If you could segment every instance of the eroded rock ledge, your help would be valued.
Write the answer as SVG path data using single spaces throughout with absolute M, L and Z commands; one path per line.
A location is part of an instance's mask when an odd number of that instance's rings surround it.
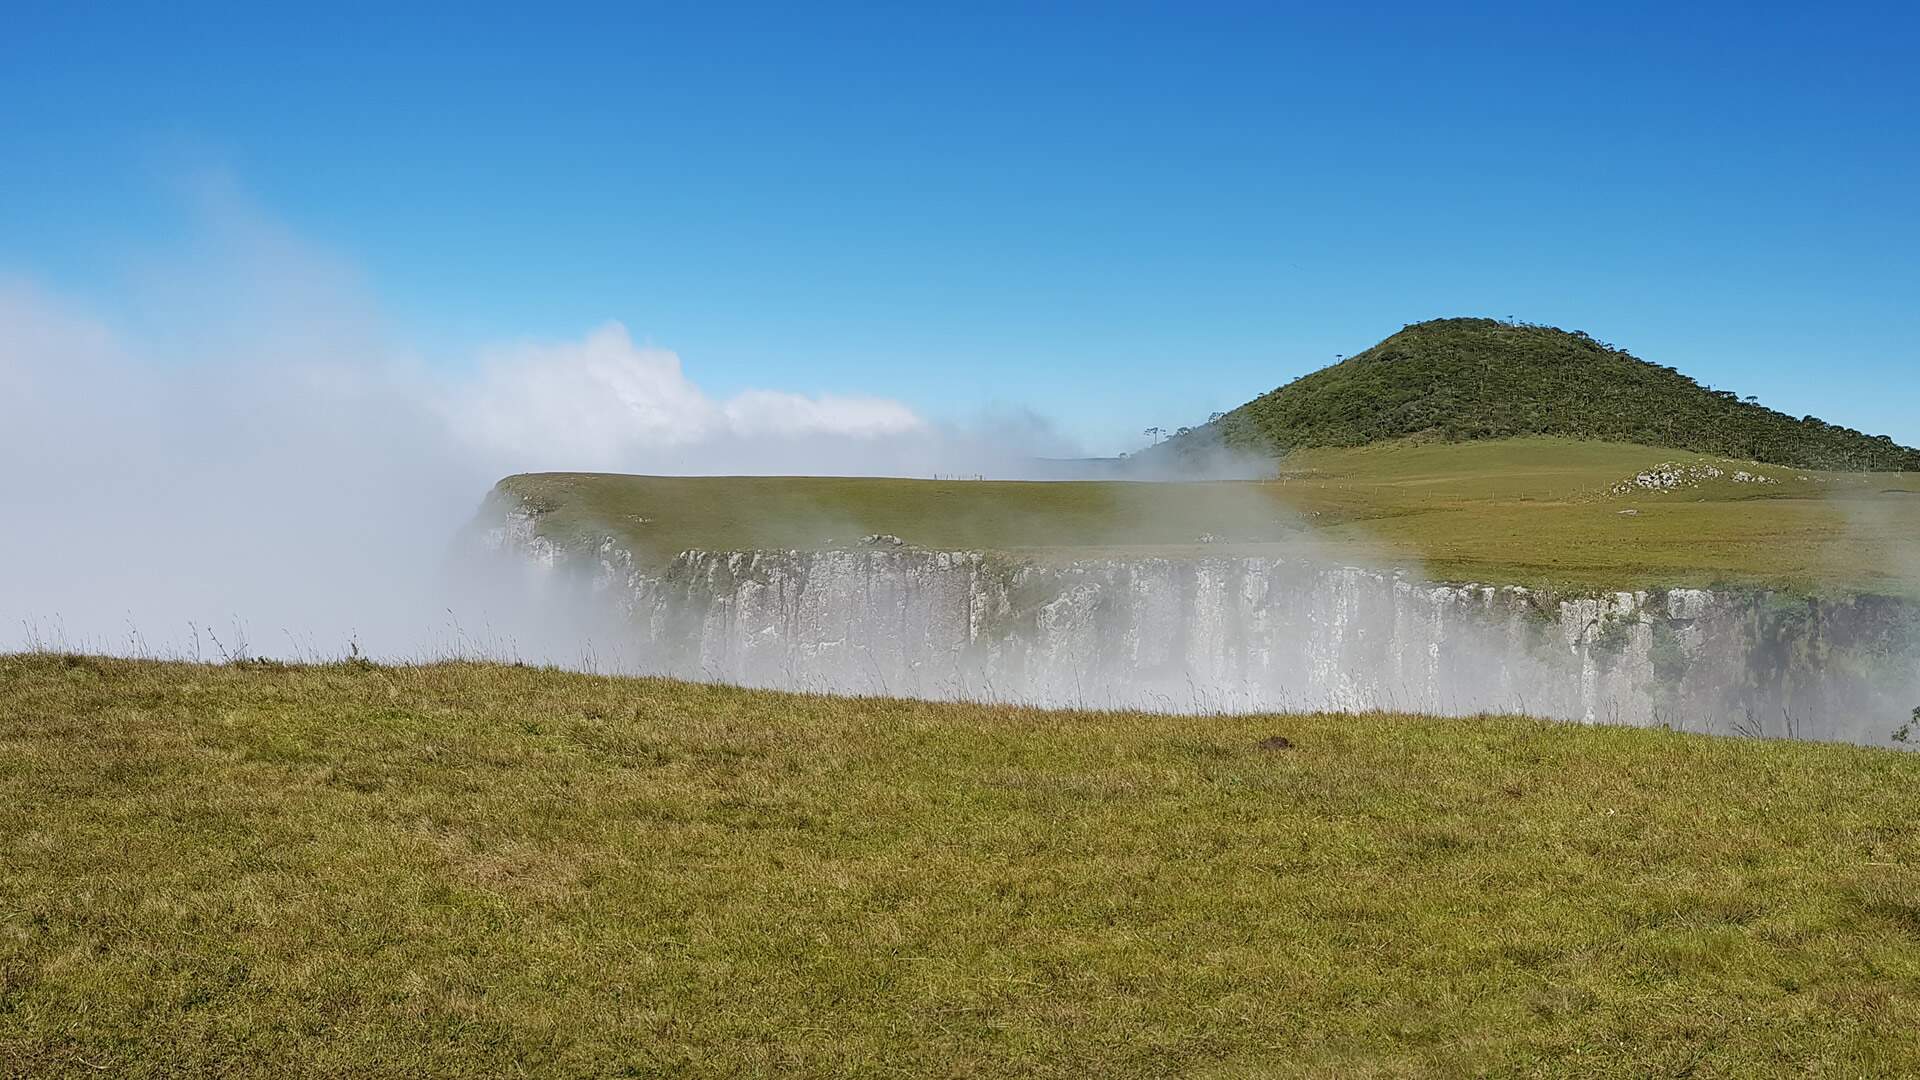
M 561 603 L 590 606 L 612 617 L 623 668 L 764 687 L 1061 705 L 1189 710 L 1401 710 L 1453 714 L 1517 712 L 1570 720 L 1883 743 L 1920 699 L 1920 605 L 1876 596 L 1823 600 L 1768 593 L 1684 589 L 1554 596 L 1514 586 L 1434 584 L 1387 571 L 1277 558 L 1228 557 L 1088 559 L 1048 565 L 975 552 L 886 547 L 851 551 L 687 551 L 662 568 L 642 568 L 611 539 L 566 548 L 542 536 L 534 516 L 514 511 L 485 533 L 487 545 L 527 567 L 533 586 Z

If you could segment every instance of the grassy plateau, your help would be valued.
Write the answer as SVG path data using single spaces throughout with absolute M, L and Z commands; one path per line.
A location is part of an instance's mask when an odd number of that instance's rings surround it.
M 1721 585 L 1910 594 L 1920 589 L 1911 565 L 1898 559 L 1920 536 L 1920 473 L 1822 473 L 1639 445 L 1533 438 L 1456 443 L 1405 440 L 1362 447 L 1297 451 L 1284 459 L 1273 481 L 1197 483 L 948 481 L 809 477 L 654 477 L 601 474 L 526 474 L 502 481 L 502 493 L 539 511 L 540 530 L 561 540 L 613 535 L 644 559 L 665 560 L 682 550 L 847 547 L 869 533 L 893 534 L 920 548 L 1010 551 L 1038 558 L 1115 554 L 1305 553 L 1330 559 L 1408 567 L 1438 579 L 1590 590 Z M 1718 469 L 1723 475 L 1692 480 L 1676 490 L 1615 489 L 1636 476 L 1665 464 Z M 1735 482 L 1736 471 L 1766 482 Z
M 1525 1076 L 1910 1076 L 1920 1061 L 1920 757 L 1840 746 L 1739 740 L 1495 718 L 1450 721 L 1388 715 L 1175 717 L 813 697 L 485 665 L 204 666 L 48 655 L 0 657 L 0 1072 L 10 1076 Z

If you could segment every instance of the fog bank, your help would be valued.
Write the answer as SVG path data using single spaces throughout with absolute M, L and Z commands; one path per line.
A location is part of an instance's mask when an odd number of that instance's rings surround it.
M 1033 459 L 1077 452 L 1037 415 L 1010 413 L 960 425 L 936 422 L 888 398 L 753 388 L 725 398 L 708 393 L 673 351 L 638 343 L 618 322 L 587 328 L 571 340 L 506 342 L 469 357 L 430 364 L 383 326 L 378 303 L 350 268 L 234 199 L 212 199 L 194 241 L 171 263 L 146 265 L 112 304 L 90 304 L 19 275 L 0 279 L 0 649 L 27 645 L 183 656 L 219 649 L 282 656 L 364 653 L 406 659 L 445 654 L 495 618 L 485 588 L 446 580 L 447 550 L 500 475 L 537 470 L 763 474 L 1018 475 Z

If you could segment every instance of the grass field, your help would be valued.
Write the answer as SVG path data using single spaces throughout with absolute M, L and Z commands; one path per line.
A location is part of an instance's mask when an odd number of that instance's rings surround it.
M 492 666 L 210 667 L 48 655 L 0 660 L 0 1076 L 949 1076 L 1894 1075 L 1920 1072 L 1920 757 L 1871 750 L 1497 719 L 1449 721 L 1403 717 L 1165 717 L 820 698 Z
M 1357 449 L 1305 451 L 1287 458 L 1277 481 L 1259 483 L 987 482 L 768 477 L 674 478 L 540 473 L 503 480 L 506 490 L 546 510 L 541 527 L 559 537 L 614 533 L 644 558 L 668 558 L 683 549 L 848 547 L 867 533 L 890 533 L 927 548 L 1006 550 L 1037 556 L 1156 552 L 1267 552 L 1305 550 L 1331 559 L 1411 567 L 1438 579 L 1581 589 L 1733 585 L 1920 595 L 1915 539 L 1920 537 L 1920 475 L 1818 473 L 1781 467 L 1741 465 L 1668 449 L 1547 439 L 1458 444 L 1390 444 Z M 1612 494 L 1618 483 L 1667 462 L 1714 463 L 1728 473 L 1741 467 L 1776 482 L 1745 485 L 1724 477 L 1678 491 Z M 1195 544 L 1209 532 L 1223 542 Z

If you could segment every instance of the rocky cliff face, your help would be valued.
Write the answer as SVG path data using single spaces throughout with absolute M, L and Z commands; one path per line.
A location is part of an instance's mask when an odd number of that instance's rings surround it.
M 611 614 L 616 629 L 600 654 L 623 668 L 758 686 L 850 693 L 1181 710 L 1406 710 L 1451 714 L 1521 712 L 1563 719 L 1882 743 L 1920 699 L 1920 606 L 1876 597 L 1839 601 L 1688 590 L 1554 597 L 1515 587 L 1431 584 L 1386 572 L 1273 558 L 1088 559 L 1054 565 L 974 553 L 915 550 L 685 552 L 663 569 L 641 569 L 614 543 L 564 548 L 540 535 L 535 519 L 516 511 L 486 535 L 489 545 L 523 560 L 544 593 Z

